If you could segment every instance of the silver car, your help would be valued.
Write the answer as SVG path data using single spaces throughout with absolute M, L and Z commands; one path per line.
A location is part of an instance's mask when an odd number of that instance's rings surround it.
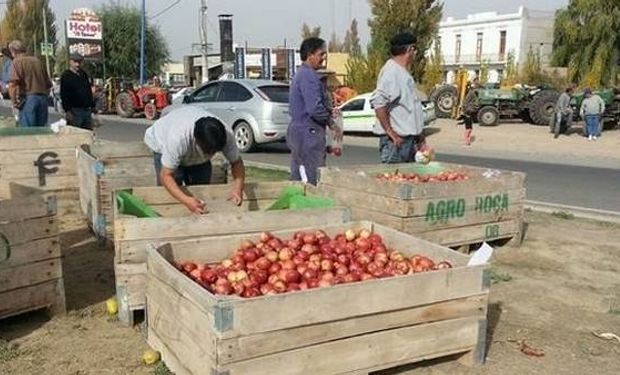
M 194 105 L 203 107 L 224 122 L 227 127 L 233 131 L 236 143 L 240 151 L 247 152 L 254 150 L 257 145 L 261 144 L 281 141 L 285 138 L 290 119 L 289 112 L 289 86 L 278 82 L 265 80 L 225 80 L 208 82 L 190 94 L 183 97 L 182 103 L 174 104 L 165 108 L 161 115 L 165 115 L 174 109 L 184 105 Z

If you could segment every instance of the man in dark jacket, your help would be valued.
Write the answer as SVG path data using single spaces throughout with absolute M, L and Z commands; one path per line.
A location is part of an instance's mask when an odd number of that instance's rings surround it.
M 87 74 L 81 68 L 83 57 L 77 53 L 70 56 L 70 67 L 62 74 L 60 82 L 60 89 L 61 103 L 64 110 L 66 119 L 69 125 L 71 125 L 86 129 L 92 129 L 92 111 L 94 104 L 90 80 Z
M 303 63 L 293 78 L 290 91 L 289 108 L 291 119 L 287 134 L 287 142 L 291 151 L 291 179 L 295 181 L 305 181 L 312 184 L 317 184 L 318 167 L 325 166 L 326 152 L 326 127 L 330 125 L 331 119 L 331 106 L 325 93 L 326 88 L 317 72 L 325 64 L 327 53 L 325 41 L 319 38 L 312 37 L 303 41 L 300 50 L 300 55 Z

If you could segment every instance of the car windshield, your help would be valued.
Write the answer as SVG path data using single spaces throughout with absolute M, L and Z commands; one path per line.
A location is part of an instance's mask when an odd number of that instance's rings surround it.
M 275 86 L 262 86 L 258 88 L 270 101 L 278 103 L 289 103 L 289 86 L 284 86 L 277 85 Z

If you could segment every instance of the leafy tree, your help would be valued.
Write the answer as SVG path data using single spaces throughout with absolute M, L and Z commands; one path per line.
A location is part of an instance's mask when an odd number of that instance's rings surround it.
M 479 82 L 482 86 L 483 85 L 487 83 L 489 79 L 489 62 L 488 60 L 484 60 L 480 63 L 479 76 Z
M 332 33 L 330 40 L 328 43 L 328 52 L 343 52 L 343 43 L 341 43 L 336 34 L 337 33 Z
M 570 0 L 568 7 L 557 12 L 554 27 L 554 45 L 553 62 L 556 66 L 568 67 L 568 77 L 572 82 L 592 86 L 603 86 L 617 82 L 620 62 L 620 0 Z
M 518 64 L 516 63 L 514 51 L 510 51 L 507 56 L 505 71 L 504 77 L 502 77 L 501 86 L 513 86 L 519 82 Z
M 527 54 L 526 59 L 521 72 L 520 79 L 523 83 L 530 85 L 540 85 L 545 84 L 546 78 L 543 72 L 542 67 L 540 55 L 538 52 L 536 52 L 530 47 Z
M 46 12 L 48 43 L 52 43 L 55 50 L 57 46 L 55 16 L 49 5 L 49 0 L 8 0 L 6 4 L 6 10 L 3 18 L 0 22 L 0 42 L 3 46 L 16 39 L 21 40 L 24 44 L 28 52 L 40 57 L 41 53 L 40 45 L 44 40 L 43 13 Z
M 347 74 L 345 84 L 360 93 L 366 93 L 374 90 L 377 82 L 378 75 L 386 59 L 384 55 L 370 49 L 366 55 L 352 55 L 348 60 L 346 66 Z
M 134 79 L 139 78 L 141 14 L 139 9 L 134 6 L 122 6 L 109 5 L 99 8 L 97 12 L 102 21 L 103 27 L 106 75 Z M 170 55 L 167 42 L 157 25 L 150 23 L 147 19 L 146 32 L 145 55 L 145 73 L 147 78 L 160 73 L 162 68 L 169 60 Z M 98 64 L 96 73 L 92 73 L 95 76 L 103 76 L 100 64 Z
M 441 84 L 443 81 L 443 59 L 441 55 L 441 48 L 438 38 L 435 42 L 434 47 L 432 52 L 427 59 L 425 66 L 424 74 L 422 80 L 422 87 L 425 92 L 430 92 L 437 85 Z
M 418 40 L 417 46 L 418 50 L 412 68 L 412 72 L 417 81 L 421 80 L 424 70 L 426 52 L 436 37 L 443 10 L 443 2 L 436 0 L 369 0 L 372 16 L 368 23 L 371 29 L 371 48 L 387 58 L 389 50 L 389 41 L 396 34 L 402 32 L 411 32 L 417 36 Z
M 304 23 L 302 27 L 301 35 L 302 39 L 303 40 L 307 39 L 311 37 L 320 37 L 321 31 L 321 27 L 317 26 L 313 28 L 311 28 L 308 24 Z
M 349 28 L 346 33 L 343 44 L 343 51 L 352 55 L 361 55 L 362 51 L 361 48 L 359 35 L 358 28 L 358 24 L 356 19 L 353 19 Z

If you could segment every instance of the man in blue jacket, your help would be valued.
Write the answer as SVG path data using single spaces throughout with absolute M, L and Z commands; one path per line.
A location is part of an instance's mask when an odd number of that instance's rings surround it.
M 331 125 L 332 113 L 332 107 L 325 93 L 327 89 L 321 81 L 321 77 L 316 71 L 324 67 L 327 56 L 327 51 L 325 41 L 319 38 L 312 37 L 304 40 L 300 48 L 300 56 L 303 62 L 293 79 L 290 91 L 289 107 L 291 118 L 287 135 L 287 142 L 291 152 L 291 179 L 295 181 L 304 181 L 316 185 L 318 176 L 318 168 L 325 166 L 326 152 L 326 127 Z

